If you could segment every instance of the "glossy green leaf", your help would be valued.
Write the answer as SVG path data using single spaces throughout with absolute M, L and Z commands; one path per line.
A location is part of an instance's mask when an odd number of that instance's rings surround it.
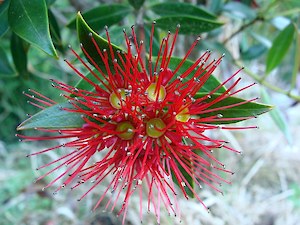
M 220 81 L 217 79 L 212 75 L 211 75 L 200 90 L 198 91 L 201 92 L 205 92 L 209 93 L 220 85 L 221 85 Z M 186 60 L 182 65 L 176 74 L 174 74 L 174 76 L 171 81 L 175 79 L 191 67 L 191 66 L 195 63 L 189 60 Z M 174 71 L 182 60 L 182 59 L 175 57 L 171 57 L 170 62 L 168 66 L 168 68 Z M 195 73 L 195 71 L 194 69 L 183 81 L 183 82 L 187 81 L 193 77 Z M 222 93 L 226 91 L 226 87 L 222 86 L 217 90 L 217 93 Z M 156 61 L 157 57 L 152 57 L 153 61 Z
M 90 35 L 91 33 L 96 42 L 99 47 L 100 50 L 106 49 L 107 50 L 108 58 L 108 62 L 112 70 L 113 64 L 110 50 L 109 45 L 107 40 L 103 38 L 93 31 L 85 21 L 80 13 L 78 13 L 77 18 L 77 31 L 79 39 L 82 44 L 84 48 L 90 56 L 97 64 L 100 68 L 104 66 L 104 64 L 91 39 Z M 117 55 L 117 51 L 123 51 L 121 48 L 113 44 L 111 44 L 111 45 L 113 49 L 114 55 Z M 93 65 L 92 61 L 91 64 Z M 88 57 L 87 58 L 89 61 Z
M 29 44 L 27 43 L 15 34 L 13 33 L 11 37 L 11 50 L 12 56 L 15 66 L 16 69 L 21 76 L 26 76 L 28 75 L 27 64 L 27 53 L 29 48 Z
M 161 16 L 176 15 L 176 16 L 180 15 L 184 15 L 196 17 L 198 17 L 215 20 L 216 16 L 205 10 L 201 8 L 194 5 L 188 3 L 172 2 L 163 2 L 165 3 L 160 3 L 152 5 L 150 8 L 152 11 Z
M 292 43 L 294 37 L 295 31 L 295 25 L 292 23 L 282 30 L 274 40 L 272 44 L 272 46 L 269 50 L 267 55 L 266 66 L 266 72 L 267 74 L 271 72 L 274 68 L 276 68 L 283 59 L 288 51 L 288 50 Z
M 2 48 L 0 45 L 0 77 L 12 77 L 16 75 L 17 74 L 15 70 L 13 69 L 8 60 L 6 53 Z
M 63 109 L 66 108 L 72 108 L 72 106 L 69 102 L 65 102 L 63 103 L 57 104 L 47 108 L 39 112 L 26 120 L 17 127 L 17 130 L 22 130 L 40 128 L 52 129 L 69 128 L 75 128 L 80 127 L 84 124 L 84 120 L 81 118 L 81 114 L 67 111 Z
M 177 166 L 180 171 L 191 187 L 194 188 L 195 184 L 194 180 L 193 179 L 182 166 L 178 163 L 177 162 Z M 193 192 L 192 192 L 188 186 L 185 186 L 183 187 L 186 192 L 186 193 L 189 197 L 194 198 L 195 196 Z M 178 182 L 178 181 L 174 173 L 175 172 L 171 172 L 172 174 L 172 178 L 174 182 L 177 186 L 182 187 L 182 184 Z M 191 164 L 190 167 L 192 166 Z
M 108 28 L 108 30 L 110 37 L 111 43 L 113 43 L 117 46 L 122 46 L 124 43 L 124 38 L 122 38 L 124 35 L 123 30 L 129 30 L 132 28 L 129 26 L 125 26 L 113 25 Z M 104 30 L 98 34 L 100 35 L 98 36 L 105 37 L 106 40 L 106 31 Z
M 49 22 L 50 32 L 53 42 L 54 46 L 61 52 L 64 53 L 64 48 L 62 42 L 60 31 L 60 29 L 58 25 L 58 23 L 54 15 L 50 9 L 48 9 Z
M 118 37 L 120 40 L 119 36 L 124 34 L 121 27 L 117 26 L 112 26 L 109 30 L 112 42 L 117 40 L 114 40 L 114 36 Z M 75 87 L 81 89 L 92 91 L 94 90 L 94 86 L 90 85 L 88 82 L 83 79 L 81 79 L 76 85 Z M 158 33 L 155 32 L 154 34 L 152 48 L 153 54 L 157 54 L 159 50 Z M 148 48 L 149 43 L 150 29 L 152 29 L 148 26 L 145 26 L 145 40 L 147 40 L 143 43 L 148 47 L 145 48 Z M 93 74 L 89 72 L 86 76 L 89 79 L 93 82 L 99 84 L 101 87 L 101 83 L 95 78 Z M 97 64 L 100 68 L 101 70 L 105 72 L 107 70 L 106 69 L 100 58 L 98 61 L 97 59 Z M 101 46 L 104 46 L 105 49 L 109 49 L 106 41 L 100 38 L 98 42 L 102 43 Z M 101 78 L 102 76 L 95 68 L 94 72 Z M 94 47 L 92 47 L 91 50 L 95 51 Z M 121 49 L 117 47 L 118 48 L 114 50 L 121 50 Z M 112 68 L 112 63 L 111 66 Z
M 275 107 L 270 113 L 270 115 L 276 125 L 284 135 L 289 143 L 291 144 L 292 142 L 292 136 L 286 120 L 281 112 L 278 107 Z M 272 104 L 272 102 L 271 98 L 265 89 L 262 88 L 261 94 L 262 96 L 262 100 L 267 104 Z
M 46 4 L 44 0 L 11 0 L 11 1 L 8 13 L 8 17 L 9 23 L 13 31 L 19 36 L 34 46 L 42 50 L 48 54 L 57 58 L 57 54 L 50 37 L 49 25 Z
M 4 35 L 7 31 L 9 29 L 8 18 L 8 12 L 9 2 L 8 0 L 1 3 L 3 4 L 0 4 L 0 37 Z
M 129 4 L 135 8 L 137 10 L 141 8 L 145 1 L 146 0 L 128 0 Z
M 206 110 L 219 108 L 232 105 L 237 104 L 241 102 L 245 102 L 245 103 L 237 106 L 229 107 L 231 108 L 220 109 L 216 111 L 207 113 L 201 113 L 200 111 L 198 115 L 202 118 L 205 118 L 216 115 L 221 114 L 223 119 L 224 118 L 230 118 L 233 120 L 227 121 L 217 121 L 212 123 L 217 124 L 226 124 L 235 123 L 240 121 L 242 121 L 234 118 L 246 117 L 250 117 L 257 116 L 261 114 L 265 113 L 271 110 L 272 108 L 271 106 L 259 103 L 251 102 L 246 102 L 246 100 L 240 98 L 234 97 L 226 97 L 226 98 L 214 104 L 206 109 Z M 216 94 L 202 93 L 198 92 L 194 97 L 197 99 L 210 94 L 210 98 L 207 99 L 203 102 L 208 103 L 219 97 L 222 94 Z
M 95 89 L 95 87 L 85 80 L 84 79 L 80 79 L 76 85 L 75 84 L 75 88 L 84 90 L 89 91 L 94 91 Z M 90 80 L 94 83 L 99 85 L 100 87 L 104 88 L 104 87 L 94 75 L 90 72 L 88 74 L 87 72 L 86 78 Z M 99 78 L 103 80 L 103 76 L 99 73 L 97 69 L 94 69 L 93 72 L 99 76 Z M 102 70 L 106 70 L 105 69 L 103 66 L 102 68 L 100 67 Z M 72 97 L 76 96 L 72 94 L 71 97 Z
M 199 34 L 213 30 L 223 25 L 224 24 L 213 20 L 212 20 L 196 17 L 182 15 L 178 15 L 178 16 L 173 15 L 171 16 L 167 16 L 156 19 L 156 26 L 164 30 L 170 30 L 171 32 L 175 32 L 177 25 L 180 24 L 180 34 L 194 34 L 199 35 Z
M 82 14 L 82 16 L 89 25 L 93 30 L 101 30 L 106 26 L 110 26 L 118 23 L 123 19 L 130 13 L 132 9 L 126 5 L 122 4 L 104 4 L 92 9 Z M 71 28 L 76 28 L 76 19 L 73 19 L 67 26 Z

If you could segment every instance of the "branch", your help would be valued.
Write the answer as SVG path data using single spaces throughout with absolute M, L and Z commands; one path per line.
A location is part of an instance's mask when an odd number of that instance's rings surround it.
M 252 25 L 258 21 L 262 21 L 265 19 L 261 17 L 256 17 L 256 18 L 248 23 L 247 23 L 242 26 L 236 31 L 233 33 L 227 38 L 223 41 L 223 44 L 225 44 L 235 36 L 246 29 L 247 28 Z

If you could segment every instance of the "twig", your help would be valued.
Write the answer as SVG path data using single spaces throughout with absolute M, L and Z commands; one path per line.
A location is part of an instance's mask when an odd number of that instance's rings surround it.
M 287 91 L 283 89 L 273 85 L 263 79 L 258 75 L 249 70 L 250 69 L 245 68 L 243 71 L 252 78 L 259 83 L 264 86 L 274 91 L 285 95 L 294 100 L 298 102 L 300 102 L 300 96 L 298 95 L 292 94 L 290 90 Z M 242 63 L 241 63 L 238 61 L 234 61 L 235 65 L 239 66 L 237 67 L 242 67 Z
M 265 19 L 261 17 L 256 17 L 256 18 L 248 23 L 247 23 L 242 26 L 236 31 L 233 33 L 223 41 L 223 44 L 225 44 L 235 36 L 244 30 L 258 21 L 262 21 Z

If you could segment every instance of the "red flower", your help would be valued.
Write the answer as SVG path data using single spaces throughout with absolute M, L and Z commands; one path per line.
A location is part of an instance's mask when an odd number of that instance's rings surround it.
M 80 113 L 85 124 L 81 127 L 60 129 L 38 128 L 36 129 L 53 135 L 38 137 L 18 135 L 26 141 L 64 139 L 65 143 L 29 155 L 31 156 L 64 148 L 64 156 L 37 169 L 57 165 L 36 180 L 40 180 L 66 165 L 66 170 L 44 188 L 49 187 L 62 178 L 64 183 L 56 191 L 66 186 L 74 188 L 87 181 L 93 181 L 93 184 L 79 200 L 83 198 L 106 178 L 110 179 L 110 183 L 96 204 L 95 208 L 101 204 L 108 192 L 115 192 L 114 197 L 107 202 L 106 208 L 114 209 L 119 198 L 124 202 L 118 214 L 124 213 L 124 220 L 129 206 L 129 199 L 137 191 L 140 198 L 140 214 L 142 218 L 142 200 L 144 195 L 148 202 L 148 210 L 153 209 L 158 221 L 160 220 L 160 207 L 162 203 L 168 211 L 175 214 L 179 212 L 179 207 L 176 202 L 177 193 L 182 192 L 185 197 L 194 196 L 204 205 L 192 183 L 196 184 L 200 187 L 205 184 L 220 192 L 218 187 L 222 182 L 229 183 L 215 172 L 218 171 L 230 173 L 224 166 L 211 152 L 215 149 L 222 148 L 235 152 L 239 152 L 226 145 L 227 141 L 210 138 L 205 131 L 209 131 L 221 129 L 240 129 L 236 127 L 214 125 L 237 120 L 244 120 L 252 117 L 240 117 L 236 118 L 224 117 L 218 112 L 256 100 L 252 99 L 224 106 L 218 104 L 252 85 L 236 90 L 240 78 L 233 80 L 238 71 L 209 93 L 201 96 L 197 93 L 205 84 L 215 69 L 221 63 L 222 58 L 210 61 L 211 52 L 207 51 L 196 60 L 194 64 L 179 76 L 175 75 L 182 66 L 200 39 L 197 38 L 183 59 L 173 71 L 169 67 L 178 32 L 179 27 L 172 38 L 170 33 L 161 43 L 159 53 L 153 65 L 152 43 L 154 28 L 153 24 L 147 64 L 144 60 L 144 47 L 141 41 L 138 45 L 134 29 L 132 29 L 132 39 L 134 51 L 131 47 L 131 41 L 124 31 L 127 48 L 127 52 L 114 52 L 108 35 L 109 49 L 100 49 L 91 34 L 91 39 L 105 66 L 105 72 L 100 68 L 82 45 L 82 49 L 91 63 L 98 71 L 100 75 L 92 70 L 75 51 L 71 49 L 74 54 L 93 75 L 98 82 L 94 82 L 86 77 L 67 60 L 65 61 L 74 71 L 78 75 L 93 87 L 93 91 L 79 89 L 57 81 L 53 79 L 53 86 L 64 92 L 63 96 L 69 101 L 70 106 L 62 109 L 71 113 Z M 25 94 L 38 103 L 31 103 L 43 109 L 57 104 L 34 90 L 30 90 L 31 94 Z M 230 87 L 222 92 L 214 98 L 211 97 L 230 82 Z M 102 155 L 102 160 L 95 162 L 95 155 Z M 254 127 L 239 127 L 242 129 Z M 109 65 L 112 60 L 113 68 Z

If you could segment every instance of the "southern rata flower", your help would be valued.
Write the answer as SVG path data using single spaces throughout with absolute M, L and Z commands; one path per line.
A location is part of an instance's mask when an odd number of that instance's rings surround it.
M 51 166 L 50 170 L 36 180 L 40 180 L 52 173 L 67 165 L 66 169 L 44 188 L 49 187 L 59 180 L 64 182 L 55 192 L 66 186 L 74 188 L 89 180 L 94 183 L 79 200 L 83 198 L 105 179 L 109 179 L 110 183 L 94 207 L 97 208 L 103 201 L 107 201 L 106 208 L 114 209 L 118 200 L 124 201 L 119 213 L 124 213 L 124 220 L 129 206 L 129 199 L 137 191 L 140 198 L 140 214 L 142 218 L 142 200 L 144 195 L 148 202 L 148 211 L 153 210 L 159 222 L 161 205 L 164 205 L 168 212 L 178 213 L 179 208 L 176 202 L 176 196 L 180 191 L 185 197 L 194 196 L 205 206 L 194 187 L 194 183 L 199 186 L 207 185 L 221 193 L 218 187 L 222 182 L 230 183 L 218 175 L 218 171 L 230 173 L 221 162 L 216 159 L 212 152 L 216 149 L 221 148 L 239 153 L 227 145 L 226 141 L 212 138 L 208 136 L 206 131 L 212 131 L 220 129 L 242 129 L 255 127 L 229 127 L 225 124 L 251 118 L 255 116 L 224 116 L 221 112 L 256 100 L 255 99 L 239 101 L 226 105 L 220 104 L 239 92 L 253 85 L 237 89 L 236 87 L 241 78 L 234 79 L 240 70 L 209 92 L 204 94 L 199 93 L 215 69 L 221 62 L 223 56 L 215 60 L 210 60 L 211 52 L 207 51 L 198 58 L 185 72 L 177 74 L 200 39 L 196 39 L 184 57 L 172 71 L 169 67 L 178 34 L 179 26 L 173 36 L 169 33 L 161 42 L 159 53 L 155 58 L 152 54 L 152 46 L 154 27 L 153 22 L 148 55 L 146 54 L 143 42 L 138 42 L 133 27 L 131 38 L 124 32 L 127 48 L 126 52 L 114 51 L 107 31 L 108 49 L 100 49 L 91 33 L 90 37 L 96 51 L 101 58 L 105 69 L 99 67 L 89 52 L 81 45 L 82 49 L 92 66 L 96 68 L 96 72 L 72 49 L 75 56 L 93 76 L 93 80 L 87 77 L 69 61 L 65 61 L 74 71 L 78 75 L 92 86 L 94 90 L 85 90 L 53 80 L 53 86 L 63 92 L 62 96 L 68 100 L 69 105 L 60 109 L 68 113 L 81 115 L 82 127 L 35 127 L 40 131 L 46 132 L 47 136 L 32 136 L 16 135 L 27 141 L 65 139 L 65 143 L 29 155 L 31 156 L 64 148 L 66 153 L 60 158 L 37 169 L 41 169 Z M 47 109 L 55 107 L 57 103 L 33 90 L 26 94 L 30 99 L 32 104 L 42 109 Z M 114 192 L 114 198 L 107 199 L 107 192 Z M 95 155 L 102 155 L 102 160 L 95 162 Z M 23 123 L 18 127 L 22 130 Z M 224 85 L 230 86 L 224 90 Z

